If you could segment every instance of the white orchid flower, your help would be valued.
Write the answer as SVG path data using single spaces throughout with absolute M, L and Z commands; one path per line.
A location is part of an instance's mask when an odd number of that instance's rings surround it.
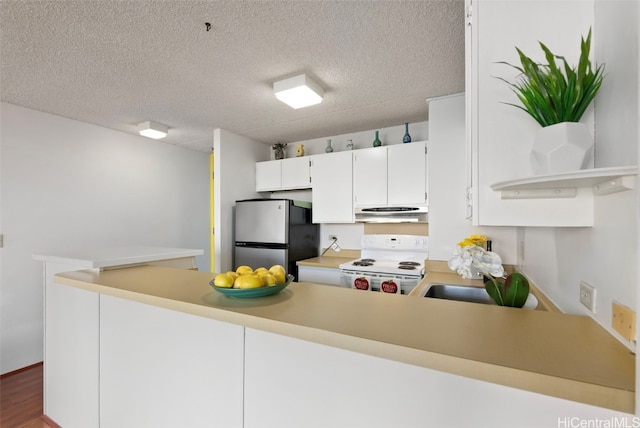
M 467 245 L 463 247 L 458 246 L 454 249 L 452 258 L 448 260 L 448 265 L 451 270 L 455 271 L 465 279 L 475 279 L 478 272 L 487 276 L 500 277 L 504 277 L 504 270 L 501 258 L 497 253 L 487 251 L 482 247 L 475 245 Z

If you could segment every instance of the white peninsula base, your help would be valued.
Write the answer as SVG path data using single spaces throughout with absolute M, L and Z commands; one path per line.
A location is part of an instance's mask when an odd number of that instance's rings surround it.
M 536 314 L 434 302 L 402 296 L 359 295 L 356 291 L 305 283 L 293 283 L 280 294 L 261 299 L 231 299 L 211 289 L 208 284 L 214 274 L 153 267 L 142 267 L 101 272 L 85 271 L 57 275 L 55 286 L 82 297 L 58 301 L 69 332 L 64 351 L 81 356 L 63 368 L 73 387 L 67 388 L 63 377 L 49 378 L 54 384 L 45 393 L 61 394 L 50 409 L 49 417 L 66 428 L 218 427 L 233 428 L 268 428 L 329 427 L 333 428 L 512 427 L 557 427 L 592 421 L 616 421 L 617 426 L 632 426 L 634 415 L 479 379 L 483 373 L 466 376 L 428 367 L 446 365 L 483 367 L 488 371 L 511 373 L 515 383 L 533 388 L 540 380 L 560 388 L 574 386 L 574 390 L 586 394 L 610 389 L 519 369 L 511 369 L 422 349 L 442 337 L 447 347 L 456 337 L 433 334 L 423 347 L 415 329 L 402 346 L 382 338 L 401 340 L 398 331 L 376 333 L 369 331 L 371 324 L 343 326 L 344 322 L 368 317 L 386 310 L 408 318 L 397 325 L 406 325 L 439 312 L 442 317 L 453 307 L 485 317 L 510 317 L 525 324 L 534 319 L 559 318 L 552 314 Z M 420 325 L 455 334 L 454 327 L 427 322 Z M 548 357 L 563 359 L 558 350 L 549 350 Z M 589 323 L 569 317 L 568 322 L 577 321 L 590 332 Z M 601 343 L 599 330 L 594 330 L 592 340 Z M 506 343 L 500 355 L 512 351 Z M 326 318 L 331 304 L 333 317 Z M 483 352 L 473 346 L 468 352 Z M 414 357 L 415 364 L 402 360 Z M 357 315 L 341 312 L 348 309 Z M 617 396 L 629 396 L 623 391 Z

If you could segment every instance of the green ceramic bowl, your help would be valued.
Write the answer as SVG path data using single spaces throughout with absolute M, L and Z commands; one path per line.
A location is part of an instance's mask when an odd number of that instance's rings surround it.
M 294 280 L 294 276 L 289 274 L 285 283 L 255 288 L 240 289 L 236 288 L 230 288 L 218 287 L 213 284 L 213 280 L 209 283 L 215 290 L 229 297 L 242 298 L 254 298 L 267 296 L 275 294 L 279 292 L 285 288 Z

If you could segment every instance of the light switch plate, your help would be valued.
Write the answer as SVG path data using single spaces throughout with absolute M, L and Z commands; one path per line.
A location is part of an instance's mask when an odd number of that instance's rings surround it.
M 612 304 L 612 328 L 616 331 L 625 339 L 631 341 L 635 339 L 636 313 L 628 307 L 614 301 Z

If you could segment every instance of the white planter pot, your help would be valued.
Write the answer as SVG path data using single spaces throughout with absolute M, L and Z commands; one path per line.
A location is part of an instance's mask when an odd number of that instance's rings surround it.
M 574 171 L 591 167 L 593 163 L 593 138 L 584 124 L 577 122 L 565 122 L 541 128 L 538 132 L 534 141 L 531 154 L 531 163 L 535 173 L 540 175 Z

